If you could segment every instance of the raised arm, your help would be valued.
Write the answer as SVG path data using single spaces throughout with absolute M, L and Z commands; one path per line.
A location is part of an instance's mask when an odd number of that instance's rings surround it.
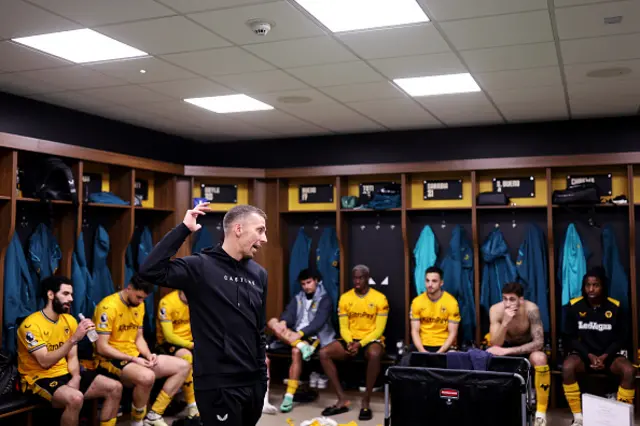
M 42 369 L 46 369 L 50 368 L 63 358 L 67 357 L 70 352 L 80 340 L 82 340 L 88 331 L 94 326 L 90 319 L 84 319 L 73 332 L 73 335 L 56 350 L 49 351 L 37 324 L 22 324 L 19 329 L 19 337 L 29 350 L 30 355 L 33 356 Z

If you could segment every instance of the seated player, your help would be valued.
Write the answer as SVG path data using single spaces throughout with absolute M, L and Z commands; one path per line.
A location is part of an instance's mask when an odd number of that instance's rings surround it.
M 544 343 L 544 333 L 538 305 L 524 299 L 524 291 L 521 283 L 506 283 L 502 290 L 503 301 L 493 305 L 490 309 L 490 347 L 487 351 L 498 356 L 526 356 L 535 370 L 535 380 L 537 404 L 535 418 L 535 426 L 545 426 L 550 387 L 550 371 L 546 354 L 542 351 Z
M 104 398 L 100 416 L 100 426 L 115 426 L 123 386 L 117 381 L 99 374 L 94 371 L 81 371 L 77 354 L 77 343 L 82 340 L 89 331 L 96 329 L 91 319 L 84 319 L 78 324 L 74 317 L 68 314 L 73 300 L 73 288 L 69 277 L 53 276 L 42 280 L 43 298 L 46 304 L 43 309 L 28 316 L 21 324 L 18 330 L 18 365 L 22 391 L 40 396 L 51 403 L 53 407 L 64 409 L 61 419 L 61 426 L 74 426 L 79 424 L 79 415 L 85 399 Z
M 335 340 L 335 331 L 330 319 L 333 308 L 332 300 L 322 285 L 318 283 L 318 278 L 305 268 L 297 277 L 302 289 L 288 304 L 279 321 L 273 317 L 268 323 L 269 327 L 279 339 L 292 347 L 292 363 L 290 367 L 287 390 L 280 408 L 281 412 L 290 412 L 293 407 L 293 399 L 297 389 L 302 367 L 302 360 L 308 360 L 319 341 L 320 347 L 324 347 Z
M 184 397 L 187 404 L 187 418 L 199 417 L 198 409 L 196 404 L 193 383 L 193 363 L 192 352 L 194 344 L 191 331 L 189 307 L 185 293 L 181 290 L 174 290 L 163 297 L 159 302 L 156 329 L 156 334 L 159 353 L 178 357 L 188 362 L 191 367 L 188 375 L 182 387 Z
M 444 283 L 442 279 L 443 273 L 440 268 L 433 266 L 425 271 L 425 281 L 426 291 L 413 300 L 410 313 L 412 345 L 408 351 L 445 353 L 454 346 L 457 340 L 458 331 L 460 320 L 460 314 L 458 302 L 452 295 L 441 289 Z
M 566 398 L 574 417 L 573 426 L 583 425 L 580 391 L 577 381 L 576 372 L 609 372 L 620 377 L 620 383 L 617 396 L 618 401 L 632 404 L 634 399 L 636 370 L 629 360 L 618 352 L 622 347 L 627 329 L 627 323 L 619 301 L 607 296 L 606 278 L 600 268 L 591 270 L 583 277 L 582 288 L 582 296 L 571 300 L 565 320 L 565 332 L 569 340 L 570 354 L 563 363 L 563 386 Z
M 320 360 L 326 374 L 335 389 L 338 399 L 337 403 L 321 412 L 323 416 L 337 415 L 348 411 L 349 402 L 346 398 L 340 382 L 334 360 L 343 360 L 358 356 L 363 356 L 367 359 L 366 390 L 359 415 L 359 420 L 365 421 L 373 418 L 370 406 L 370 400 L 374 385 L 380 371 L 381 359 L 384 353 L 384 339 L 383 334 L 385 329 L 389 311 L 389 306 L 386 296 L 380 292 L 369 287 L 369 268 L 364 265 L 356 265 L 352 271 L 353 289 L 343 294 L 340 298 L 338 306 L 341 339 L 333 342 L 319 351 Z
M 191 369 L 190 363 L 175 356 L 158 355 L 151 353 L 143 335 L 144 299 L 152 292 L 152 285 L 134 276 L 126 289 L 106 297 L 96 306 L 94 318 L 100 338 L 95 342 L 96 356 L 99 363 L 99 371 L 118 377 L 126 387 L 134 387 L 132 406 L 132 426 L 142 426 L 143 422 L 145 426 L 168 426 L 162 416 L 171 399 L 184 383 Z M 156 378 L 168 377 L 150 411 L 146 414 L 149 397 Z

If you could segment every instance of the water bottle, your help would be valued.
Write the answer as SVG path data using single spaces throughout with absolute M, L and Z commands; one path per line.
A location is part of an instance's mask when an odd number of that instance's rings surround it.
M 95 329 L 94 329 L 87 331 L 87 336 L 92 343 L 98 340 L 98 335 Z M 80 314 L 78 315 L 81 321 L 85 319 L 84 315 L 82 313 L 78 313 Z

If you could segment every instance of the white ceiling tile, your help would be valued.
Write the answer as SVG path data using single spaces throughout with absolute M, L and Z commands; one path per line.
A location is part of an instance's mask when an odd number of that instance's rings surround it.
M 620 96 L 613 98 L 604 98 L 597 96 L 590 97 L 586 96 L 581 98 L 570 99 L 571 110 L 573 118 L 588 118 L 612 116 L 631 115 L 636 115 L 640 106 L 640 101 L 638 96 Z
M 351 53 L 337 42 L 330 37 L 317 37 L 311 38 L 258 44 L 245 46 L 245 48 L 260 57 L 282 68 L 289 68 L 331 63 L 352 61 L 357 60 L 357 57 Z
M 627 60 L 629 61 L 605 62 L 587 63 L 581 64 L 565 65 L 564 70 L 566 78 L 568 84 L 579 84 L 588 83 L 599 84 L 602 82 L 627 80 L 640 78 L 640 60 Z M 627 68 L 632 71 L 627 74 L 622 74 L 616 77 L 596 78 L 587 76 L 588 72 L 609 69 L 616 69 L 619 68 Z
M 571 99 L 582 97 L 587 97 L 591 98 L 598 97 L 602 99 L 609 99 L 622 96 L 637 96 L 640 100 L 640 78 L 635 79 L 621 80 L 599 80 L 581 84 L 568 83 L 567 88 L 568 94 Z
M 365 59 L 385 58 L 449 52 L 450 50 L 446 42 L 432 24 L 424 24 L 410 26 L 344 33 L 336 35 L 359 56 Z
M 441 54 L 425 55 L 371 60 L 369 63 L 375 68 L 390 79 L 456 73 L 467 72 L 467 70 L 454 53 L 442 53 Z
M 635 0 L 626 0 L 617 2 L 587 5 L 587 6 L 558 9 L 555 13 L 557 22 L 558 32 L 559 39 L 570 39 L 611 35 L 637 32 L 640 28 L 640 2 Z M 621 15 L 622 21 L 618 24 L 605 24 L 604 19 L 610 17 L 616 17 Z
M 385 128 L 371 120 L 336 102 L 325 108 L 307 105 L 298 107 L 292 114 L 325 128 L 338 132 L 363 132 L 384 130 Z
M 236 74 L 259 71 L 263 71 L 273 69 L 274 67 L 237 47 L 210 50 L 166 55 L 161 58 L 205 76 L 216 76 L 228 74 Z
M 0 69 L 7 72 L 20 71 L 59 67 L 72 65 L 71 62 L 64 60 L 21 46 L 9 41 L 0 42 Z
M 406 98 L 406 96 L 403 92 L 390 82 L 386 81 L 379 82 L 328 87 L 320 89 L 326 94 L 341 102 L 352 102 L 367 101 L 381 99 Z
M 290 136 L 294 135 L 311 134 L 327 134 L 332 132 L 309 123 L 278 110 L 269 110 L 271 111 L 249 112 L 236 115 L 237 120 L 251 124 L 274 133 Z
M 522 12 L 547 9 L 547 0 L 419 0 L 423 3 L 427 5 L 432 18 L 438 21 L 479 17 Z
M 38 94 L 42 93 L 53 92 L 63 90 L 52 84 L 28 78 L 19 73 L 6 73 L 4 74 L 0 74 L 0 91 L 3 91 L 20 95 Z
M 105 74 L 122 79 L 130 83 L 138 84 L 194 78 L 196 76 L 190 72 L 160 60 L 153 57 L 146 57 L 144 58 L 138 58 L 92 64 L 88 66 Z M 141 74 L 141 70 L 147 71 Z
M 464 50 L 539 42 L 553 41 L 553 36 L 548 10 L 507 15 L 503 15 L 442 23 L 441 27 L 449 39 L 458 50 Z
M 562 85 L 560 70 L 558 67 L 547 67 L 543 68 L 533 68 L 518 70 L 514 70 L 500 71 L 488 73 L 476 73 L 473 76 L 477 83 L 486 90 L 501 90 L 516 89 L 526 87 L 548 86 L 555 85 Z
M 414 98 L 422 104 L 437 118 L 447 125 L 465 125 L 489 123 L 502 123 L 503 120 L 497 111 L 482 92 L 476 92 L 472 93 L 468 93 L 449 95 L 421 97 Z
M 234 7 L 251 4 L 266 3 L 274 0 L 157 0 L 157 1 L 183 13 L 188 13 L 200 11 Z
M 99 32 L 153 55 L 165 54 L 230 46 L 231 44 L 218 36 L 181 16 L 170 17 L 115 25 L 98 28 Z
M 558 66 L 558 62 L 557 55 L 554 43 L 538 43 L 534 44 L 492 48 L 482 49 L 460 52 L 465 62 L 469 67 L 472 72 L 486 72 L 506 70 L 513 70 L 537 67 L 541 67 Z
M 238 45 L 269 42 L 298 38 L 320 36 L 325 35 L 324 31 L 294 7 L 285 1 L 279 1 L 271 3 L 247 6 L 188 15 L 190 18 L 212 30 L 223 37 Z M 257 18 L 265 20 L 274 24 L 266 36 L 256 35 L 245 22 Z
M 255 93 L 262 93 L 307 88 L 306 84 L 294 78 L 282 71 L 278 70 L 251 73 L 237 74 L 215 77 L 215 80 L 242 93 L 248 94 Z
M 69 67 L 59 68 L 29 71 L 23 72 L 24 76 L 37 80 L 43 81 L 61 88 L 64 90 L 76 90 L 124 85 L 128 82 L 115 78 L 111 77 L 82 66 L 73 66 Z
M 506 103 L 529 102 L 557 102 L 564 101 L 564 91 L 562 85 L 558 85 L 554 86 L 527 87 L 505 90 L 489 90 L 487 91 L 496 104 Z
M 362 83 L 379 81 L 385 78 L 362 61 L 356 61 L 354 62 L 348 62 L 315 66 L 288 69 L 287 71 L 296 77 L 312 86 L 319 87 L 343 85 L 358 83 Z
M 555 6 L 557 8 L 565 7 L 570 6 L 576 6 L 588 4 L 607 2 L 611 1 L 613 0 L 554 0 Z
M 175 12 L 152 0 L 138 0 L 134 1 L 124 0 L 110 0 L 106 1 L 94 0 L 29 0 L 32 2 L 46 9 L 80 23 L 89 27 L 114 23 L 132 21 L 157 17 L 174 15 Z
M 587 63 L 602 61 L 613 61 L 640 58 L 640 34 L 632 34 L 628 35 L 621 35 L 584 39 L 561 41 L 561 47 L 563 60 L 564 64 Z
M 300 89 L 266 93 L 254 94 L 251 96 L 276 108 L 290 113 L 302 107 L 306 108 L 311 107 L 324 108 L 326 105 L 335 104 L 333 100 L 324 94 L 314 89 Z M 299 98 L 308 98 L 308 102 L 304 103 L 292 103 L 282 102 L 286 98 L 290 99 Z
M 46 102 L 85 112 L 92 113 L 107 108 L 116 108 L 116 105 L 104 100 L 91 97 L 76 92 L 64 91 L 66 92 L 61 92 L 38 95 L 36 99 Z
M 440 122 L 414 101 L 405 97 L 404 99 L 391 99 L 363 102 L 357 102 L 349 103 L 348 106 L 389 128 L 394 129 L 411 129 L 416 128 L 439 127 L 441 126 Z
M 173 100 L 168 102 L 157 102 L 133 105 L 132 108 L 153 112 L 154 114 L 209 129 L 218 126 L 225 125 L 233 120 L 228 114 L 217 114 L 206 110 L 183 101 L 177 101 Z
M 181 100 L 188 98 L 226 95 L 235 93 L 234 91 L 211 81 L 201 78 L 171 81 L 146 84 L 141 86 L 171 97 Z
M 22 37 L 81 28 L 80 25 L 19 0 L 0 0 L 0 34 L 0 39 L 6 39 Z
M 88 96 L 91 96 L 106 100 L 119 105 L 125 105 L 137 103 L 154 102 L 169 101 L 171 98 L 142 87 L 133 85 L 121 86 L 80 91 L 78 93 Z
M 498 107 L 508 122 L 523 122 L 530 121 L 553 120 L 568 119 L 568 111 L 564 100 L 558 100 L 554 101 L 532 102 L 519 102 L 499 103 Z

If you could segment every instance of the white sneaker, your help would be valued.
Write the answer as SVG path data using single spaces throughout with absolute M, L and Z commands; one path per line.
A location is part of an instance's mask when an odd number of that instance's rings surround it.
M 144 426 L 169 426 L 164 420 L 162 416 L 152 411 L 150 411 L 146 416 L 144 420 Z
M 309 382 L 309 386 L 312 388 L 317 388 L 318 386 L 319 373 L 313 372 L 310 375 Z
M 264 414 L 275 415 L 277 412 L 278 411 L 276 407 L 269 403 L 270 402 L 265 401 L 263 405 L 262 413 Z
M 546 426 L 547 424 L 546 419 L 542 417 L 536 417 L 534 422 L 534 426 Z
M 582 420 L 578 420 L 574 419 L 571 425 L 572 426 L 583 426 L 583 424 Z
M 320 389 L 326 389 L 328 386 L 328 377 L 326 376 L 320 376 L 319 374 L 317 381 L 317 388 Z

